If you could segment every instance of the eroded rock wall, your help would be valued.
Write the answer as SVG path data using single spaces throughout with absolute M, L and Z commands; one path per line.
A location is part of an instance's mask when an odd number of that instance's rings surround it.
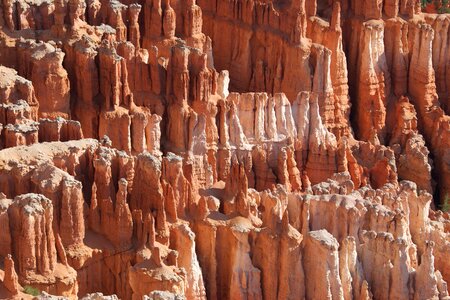
M 450 170 L 449 107 L 449 14 L 422 13 L 420 3 L 412 0 L 246 1 L 167 0 L 123 1 L 87 1 L 79 0 L 37 1 L 3 0 L 0 14 L 0 82 L 0 298 L 23 297 L 26 285 L 57 296 L 88 299 L 337 299 L 448 299 L 447 283 L 450 279 L 450 221 L 448 210 Z

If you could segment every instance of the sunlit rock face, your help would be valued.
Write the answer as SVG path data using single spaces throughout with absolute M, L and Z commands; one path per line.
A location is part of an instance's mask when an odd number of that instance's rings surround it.
M 232 0 L 142 0 L 134 1 L 64 0 L 3 0 L 0 10 L 0 299 L 26 299 L 40 293 L 39 299 L 393 299 L 449 299 L 447 283 L 450 279 L 450 190 L 450 19 L 443 0 L 424 7 L 416 0 Z

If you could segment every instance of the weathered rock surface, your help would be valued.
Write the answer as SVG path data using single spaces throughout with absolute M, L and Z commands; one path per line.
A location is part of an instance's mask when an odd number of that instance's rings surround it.
M 30 286 L 38 290 L 40 299 L 447 299 L 450 276 L 450 116 L 450 64 L 449 15 L 435 13 L 443 7 L 423 7 L 416 0 L 396 0 L 196 1 L 150 0 L 128 1 L 68 0 L 47 1 L 1 0 L 0 15 L 0 299 L 27 299 Z

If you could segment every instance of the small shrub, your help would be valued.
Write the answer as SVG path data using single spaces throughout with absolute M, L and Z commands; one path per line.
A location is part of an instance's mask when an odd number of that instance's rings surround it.
M 424 8 L 432 1 L 425 0 L 421 0 L 421 4 L 422 8 Z
M 23 292 L 30 295 L 35 296 L 39 296 L 41 293 L 38 289 L 28 285 L 26 285 L 25 287 L 24 285 L 24 290 Z
M 427 12 L 444 14 L 442 13 L 450 13 L 450 1 L 448 0 L 421 0 L 421 4 L 422 8 Z
M 444 212 L 450 212 L 450 195 L 448 194 L 447 194 L 444 199 L 443 203 L 440 206 L 441 210 Z

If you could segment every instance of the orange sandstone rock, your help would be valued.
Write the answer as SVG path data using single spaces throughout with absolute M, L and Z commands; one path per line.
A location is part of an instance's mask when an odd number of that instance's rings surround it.
M 447 209 L 450 176 L 448 14 L 422 13 L 419 0 L 206 1 L 130 0 L 2 1 L 0 14 L 0 76 L 0 298 L 25 297 L 21 288 L 29 285 L 42 291 L 41 298 L 122 299 L 448 299 L 450 232 L 450 218 Z

